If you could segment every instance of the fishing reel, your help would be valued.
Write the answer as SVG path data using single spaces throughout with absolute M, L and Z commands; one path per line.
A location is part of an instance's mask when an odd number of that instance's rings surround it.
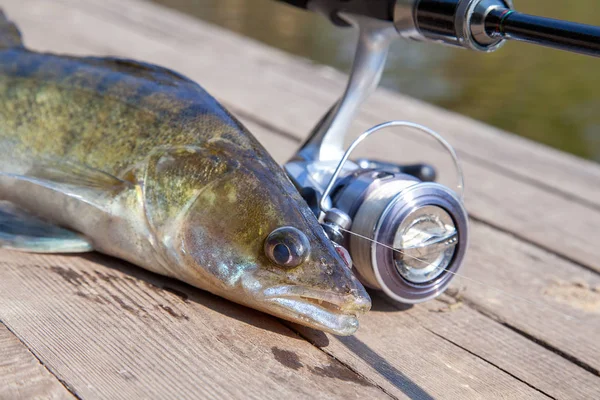
M 453 149 L 441 136 L 425 127 L 405 121 L 391 121 L 373 127 L 357 138 L 342 156 L 340 161 L 305 159 L 299 157 L 287 163 L 285 169 L 319 220 L 328 237 L 334 242 L 348 250 L 352 259 L 354 272 L 365 286 L 383 291 L 392 298 L 403 303 L 418 303 L 435 297 L 444 291 L 460 266 L 466 250 L 468 239 L 468 218 L 462 203 L 462 173 Z M 460 194 L 443 185 L 434 182 L 436 174 L 434 167 L 426 164 L 402 165 L 366 159 L 348 161 L 352 152 L 366 138 L 383 129 L 399 127 L 413 129 L 426 133 L 438 140 L 449 152 L 452 157 L 458 172 Z
M 416 303 L 428 300 L 442 293 L 455 275 L 463 260 L 468 241 L 468 218 L 462 202 L 463 181 L 461 168 L 453 149 L 441 136 L 425 127 L 405 121 L 391 121 L 376 126 L 363 133 L 344 151 L 344 140 L 353 118 L 361 105 L 379 83 L 391 41 L 399 37 L 442 43 L 484 52 L 496 51 L 508 38 L 599 56 L 600 52 L 600 28 L 520 14 L 514 11 L 511 0 L 281 0 L 287 3 L 322 13 L 338 26 L 355 26 L 360 32 L 351 74 L 344 94 L 316 126 L 294 157 L 283 167 L 319 220 L 329 238 L 350 253 L 355 273 L 366 286 L 383 291 L 392 298 L 402 303 Z M 367 159 L 349 161 L 350 154 L 365 139 L 376 132 L 390 128 L 416 129 L 436 139 L 452 156 L 459 180 L 456 191 L 435 182 L 436 170 L 430 165 L 400 165 Z

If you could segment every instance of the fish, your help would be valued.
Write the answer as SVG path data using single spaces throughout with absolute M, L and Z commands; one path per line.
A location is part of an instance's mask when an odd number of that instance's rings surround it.
M 24 46 L 19 29 L 0 10 L 0 247 L 12 250 L 45 253 L 77 253 L 96 251 L 131 262 L 152 272 L 175 278 L 208 292 L 289 321 L 339 335 L 352 335 L 358 328 L 358 318 L 371 308 L 369 295 L 353 273 L 347 255 L 327 237 L 317 219 L 281 167 L 241 123 L 195 82 L 169 69 L 137 61 L 111 57 L 77 57 L 31 51 Z

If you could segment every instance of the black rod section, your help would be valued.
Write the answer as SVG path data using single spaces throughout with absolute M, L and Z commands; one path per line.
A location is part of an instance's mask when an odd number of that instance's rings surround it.
M 576 52 L 597 57 L 600 57 L 600 27 L 564 21 L 529 15 L 505 9 L 494 9 L 486 16 L 485 25 L 486 32 L 492 37 L 499 35 L 507 39 L 517 40 L 559 49 Z

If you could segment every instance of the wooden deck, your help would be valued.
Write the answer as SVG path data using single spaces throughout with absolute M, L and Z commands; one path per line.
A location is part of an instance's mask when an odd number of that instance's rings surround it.
M 438 130 L 456 147 L 463 162 L 467 187 L 466 204 L 471 216 L 471 244 L 463 274 L 486 285 L 457 277 L 451 291 L 440 299 L 407 309 L 373 293 L 374 309 L 363 320 L 356 336 L 342 338 L 290 324 L 103 255 L 69 256 L 29 255 L 0 250 L 0 399 L 58 398 L 107 399 L 158 398 L 384 398 L 451 399 L 532 398 L 591 399 L 600 397 L 600 166 L 550 149 L 389 91 L 380 90 L 370 99 L 355 124 L 354 133 L 389 119 L 408 119 Z M 282 163 L 343 89 L 345 77 L 327 67 L 317 66 L 181 14 L 138 0 L 0 0 L 5 12 L 20 25 L 28 45 L 34 49 L 77 54 L 118 55 L 168 66 L 195 79 L 233 111 Z M 430 160 L 442 168 L 442 180 L 452 182 L 450 161 L 434 143 L 410 135 L 401 140 L 393 136 L 365 143 L 363 153 L 403 162 Z

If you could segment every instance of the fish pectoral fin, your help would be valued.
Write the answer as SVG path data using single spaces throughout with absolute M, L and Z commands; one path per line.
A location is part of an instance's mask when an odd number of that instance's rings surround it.
M 122 180 L 102 171 L 89 167 L 68 162 L 38 162 L 29 166 L 24 174 L 9 173 L 0 171 L 0 200 L 12 201 L 16 204 L 24 206 L 20 201 L 28 201 L 26 208 L 31 209 L 49 204 L 54 204 L 67 201 L 69 205 L 86 204 L 98 210 L 105 210 L 109 207 L 112 200 L 121 192 L 136 185 L 131 182 Z
M 41 253 L 77 253 L 93 251 L 91 243 L 83 236 L 75 232 L 56 226 L 30 214 L 20 209 L 10 202 L 0 201 L 0 248 L 4 248 L 26 252 Z
M 125 186 L 130 186 L 132 182 L 127 182 L 105 172 L 91 167 L 66 161 L 54 163 L 50 162 L 37 164 L 31 167 L 26 175 L 40 180 L 52 182 L 58 184 L 65 184 L 70 186 L 107 191 L 121 190 Z

